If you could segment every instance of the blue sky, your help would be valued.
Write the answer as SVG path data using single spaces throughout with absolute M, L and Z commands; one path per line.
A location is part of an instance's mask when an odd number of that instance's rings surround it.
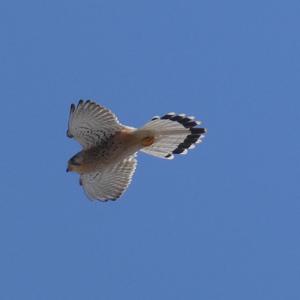
M 300 194 L 299 190 L 300 160 L 299 122 L 300 118 L 300 74 L 299 1 L 92 1 L 1 1 L 0 6 L 0 34 L 1 129 L 0 254 L 0 299 L 106 299 L 154 299 L 259 300 L 300 299 Z M 88 201 L 78 183 L 78 175 L 65 173 L 67 159 L 79 150 L 79 145 L 65 136 L 70 103 L 81 99 L 93 99 L 114 111 L 125 125 L 141 126 L 153 116 L 173 111 L 197 116 L 209 130 L 202 144 L 186 156 L 167 161 L 140 154 L 138 168 L 130 188 L 118 202 L 98 203 Z

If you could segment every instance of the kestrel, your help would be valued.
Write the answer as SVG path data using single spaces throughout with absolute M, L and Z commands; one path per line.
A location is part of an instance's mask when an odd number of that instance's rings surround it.
M 89 198 L 104 201 L 117 199 L 122 195 L 129 185 L 136 168 L 137 163 L 136 156 L 137 152 L 141 151 L 154 156 L 166 159 L 173 159 L 175 154 L 185 154 L 199 143 L 206 132 L 205 128 L 196 127 L 201 124 L 192 117 L 181 114 L 169 113 L 161 117 L 156 116 L 149 122 L 139 129 L 122 125 L 111 111 L 89 100 L 86 101 L 80 100 L 77 105 L 71 104 L 67 135 L 68 137 L 74 138 L 82 145 L 83 149 L 71 158 L 68 162 L 67 172 L 72 171 L 79 173 L 80 177 L 80 183 Z

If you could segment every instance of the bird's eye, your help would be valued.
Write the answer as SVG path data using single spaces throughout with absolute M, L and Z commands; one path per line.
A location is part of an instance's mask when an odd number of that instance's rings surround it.
M 71 160 L 71 164 L 76 166 L 80 166 L 80 163 L 75 159 L 77 158 L 72 158 Z

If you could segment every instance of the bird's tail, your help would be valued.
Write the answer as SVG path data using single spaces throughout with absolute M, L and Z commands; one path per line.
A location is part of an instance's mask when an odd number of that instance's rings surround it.
M 188 150 L 194 148 L 196 144 L 200 143 L 202 138 L 206 132 L 206 128 L 195 127 L 201 124 L 199 121 L 195 121 L 194 117 L 187 116 L 182 114 L 169 113 L 161 117 L 156 116 L 152 118 L 152 120 L 144 125 L 145 126 L 138 130 L 143 134 L 143 143 L 144 147 L 140 150 L 152 156 L 168 159 L 173 159 L 175 154 L 186 154 Z

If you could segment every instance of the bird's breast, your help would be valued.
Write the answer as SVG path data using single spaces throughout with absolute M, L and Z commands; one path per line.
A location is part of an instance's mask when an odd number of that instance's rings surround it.
M 137 137 L 133 132 L 133 130 L 123 130 L 118 132 L 100 144 L 84 151 L 84 162 L 81 168 L 82 173 L 88 173 L 95 172 L 99 170 L 104 169 L 122 160 L 138 151 L 142 146 L 139 139 Z

